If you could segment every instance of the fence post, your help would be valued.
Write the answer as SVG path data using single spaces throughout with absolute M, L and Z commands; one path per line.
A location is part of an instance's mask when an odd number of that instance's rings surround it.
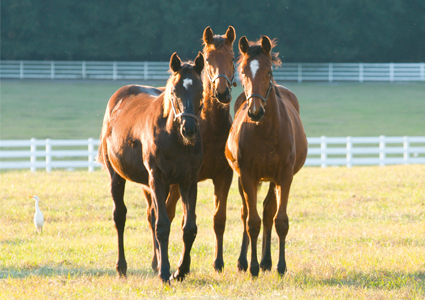
M 328 70 L 328 78 L 329 82 L 333 82 L 333 63 L 329 63 Z
M 321 136 L 321 166 L 322 168 L 326 168 L 327 164 L 326 166 L 327 157 L 326 150 L 327 146 L 326 141 L 326 136 Z
M 298 82 L 301 83 L 302 81 L 302 65 L 300 64 L 298 64 Z
M 351 168 L 352 166 L 352 143 L 351 138 L 349 135 L 346 139 L 346 152 L 347 150 L 346 156 L 346 160 L 347 160 L 346 164 L 347 168 Z
M 88 141 L 88 161 L 89 165 L 88 170 L 89 172 L 93 172 L 94 170 L 94 165 L 93 167 L 94 159 L 93 153 L 94 151 L 93 138 L 89 138 Z
M 364 67 L 363 63 L 359 63 L 359 82 L 363 82 L 364 80 Z
M 420 64 L 420 79 L 421 81 L 425 81 L 425 63 L 423 62 L 421 63 Z
M 20 79 L 24 79 L 24 63 L 22 59 L 20 62 Z
M 117 63 L 115 60 L 113 63 L 113 80 L 117 80 Z
M 391 62 L 389 66 L 389 72 L 390 82 L 394 82 L 394 63 Z
M 82 78 L 85 79 L 86 79 L 86 62 L 84 61 L 82 61 Z
M 385 136 L 383 135 L 382 134 L 379 138 L 379 158 L 380 162 L 379 165 L 381 166 L 385 166 L 385 146 L 386 148 L 385 141 Z
M 35 172 L 36 170 L 36 140 L 35 138 L 31 138 L 31 144 L 30 148 L 31 156 L 30 155 L 31 169 L 30 167 L 31 172 Z
M 55 77 L 55 65 L 54 61 L 51 61 L 51 79 L 53 80 Z
M 146 60 L 144 63 L 144 80 L 147 80 L 148 78 L 148 67 L 149 69 L 148 63 Z
M 409 148 L 410 144 L 407 136 L 404 136 L 403 141 L 403 156 L 404 164 L 408 164 L 409 162 Z
M 45 156 L 46 162 L 46 172 L 51 172 L 51 146 L 50 139 L 46 139 L 46 149 L 45 147 L 46 153 L 46 158 Z

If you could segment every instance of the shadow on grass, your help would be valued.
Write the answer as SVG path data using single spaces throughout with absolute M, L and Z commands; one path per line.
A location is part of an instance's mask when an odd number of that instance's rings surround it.
M 288 281 L 297 284 L 309 286 L 348 286 L 360 288 L 372 288 L 392 290 L 400 289 L 408 286 L 412 287 L 420 293 L 425 295 L 425 271 L 407 272 L 393 272 L 385 270 L 375 270 L 368 272 L 334 272 L 331 276 L 325 277 L 327 276 L 319 277 L 311 274 L 299 272 L 295 274 L 291 274 Z
M 101 277 L 103 276 L 118 277 L 116 270 L 111 268 L 97 269 L 95 268 L 91 269 L 66 266 L 59 265 L 55 266 L 49 265 L 44 266 L 40 266 L 23 269 L 14 268 L 10 268 L 0 269 L 0 279 L 10 278 L 19 279 L 23 279 L 33 277 L 60 277 L 64 276 L 73 278 L 86 276 L 93 277 Z M 153 278 L 158 276 L 150 269 L 140 269 L 136 270 L 128 270 L 128 276 L 147 277 Z

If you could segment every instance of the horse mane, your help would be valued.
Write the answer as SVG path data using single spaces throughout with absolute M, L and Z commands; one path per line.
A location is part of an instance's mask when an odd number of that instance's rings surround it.
M 249 41 L 249 46 L 248 51 L 246 55 L 252 58 L 262 54 L 265 54 L 261 46 L 261 38 L 260 40 L 254 41 Z M 271 52 L 270 54 L 272 63 L 274 67 L 278 67 L 281 66 L 281 61 L 279 57 L 278 58 L 279 52 Z M 237 63 L 238 63 L 240 67 L 238 68 L 241 70 L 243 66 L 242 64 L 245 56 L 242 52 L 239 56 Z M 272 41 L 271 39 L 271 50 L 275 47 L 277 43 L 277 39 L 273 39 Z
M 179 81 L 184 70 L 188 70 L 192 71 L 190 69 L 193 65 L 193 61 L 188 61 L 183 63 L 182 62 L 182 67 L 178 72 L 174 72 L 171 70 L 167 71 L 172 74 L 168 80 L 167 81 L 165 90 L 164 94 L 163 105 L 163 116 L 164 118 L 168 117 L 169 114 L 171 109 L 171 98 L 172 94 L 171 91 L 173 86 Z

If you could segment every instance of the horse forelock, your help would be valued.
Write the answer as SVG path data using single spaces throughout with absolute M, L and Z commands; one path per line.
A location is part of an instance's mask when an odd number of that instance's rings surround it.
M 205 55 L 209 52 L 215 49 L 220 50 L 218 49 L 226 48 L 230 50 L 233 54 L 233 50 L 230 44 L 224 36 L 216 35 L 214 35 L 213 40 L 213 42 L 209 44 L 204 41 L 203 42 L 203 46 L 204 46 L 203 50 L 203 54 Z

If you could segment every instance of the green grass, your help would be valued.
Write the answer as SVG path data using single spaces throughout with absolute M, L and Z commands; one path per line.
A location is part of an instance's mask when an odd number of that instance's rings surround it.
M 229 194 L 224 249 L 225 269 L 223 274 L 216 274 L 212 267 L 214 244 L 212 224 L 213 198 L 213 185 L 208 181 L 199 184 L 197 212 L 198 235 L 193 246 L 191 273 L 183 283 L 173 283 L 170 287 L 161 285 L 160 281 L 150 268 L 151 251 L 151 238 L 145 213 L 146 207 L 139 186 L 131 183 L 127 185 L 126 196 L 128 216 L 125 234 L 125 245 L 129 272 L 127 280 L 117 279 L 114 268 L 117 252 L 116 235 L 112 219 L 112 202 L 108 190 L 108 175 L 101 170 L 93 173 L 57 171 L 50 173 L 13 171 L 0 174 L 0 299 L 138 299 L 142 298 L 203 299 L 239 298 L 248 299 L 423 299 L 425 295 L 425 166 L 405 166 L 334 168 L 303 168 L 293 181 L 288 209 L 290 228 L 287 240 L 287 255 L 288 273 L 280 279 L 275 271 L 261 272 L 257 280 L 251 280 L 249 274 L 237 272 L 236 263 L 241 242 L 240 199 L 235 181 Z M 179 202 L 176 218 L 172 225 L 169 250 L 171 269 L 175 271 L 182 247 L 180 224 L 182 210 Z M 42 234 L 36 233 L 32 220 L 34 212 L 34 200 L 27 198 L 35 194 L 40 197 L 40 207 L 46 219 Z M 274 269 L 277 262 L 277 237 L 273 230 L 272 254 Z M 261 200 L 266 192 L 264 183 L 259 195 Z
M 418 135 L 425 135 L 425 83 L 333 83 L 287 83 L 287 87 L 294 91 L 300 101 L 301 115 L 307 136 L 372 136 L 387 135 L 391 136 Z M 99 138 L 104 113 L 108 99 L 118 88 L 130 82 L 96 81 L 32 81 L 2 80 L 1 88 L 0 139 L 58 138 L 62 139 Z M 243 91 L 240 85 L 233 90 L 233 100 Z

